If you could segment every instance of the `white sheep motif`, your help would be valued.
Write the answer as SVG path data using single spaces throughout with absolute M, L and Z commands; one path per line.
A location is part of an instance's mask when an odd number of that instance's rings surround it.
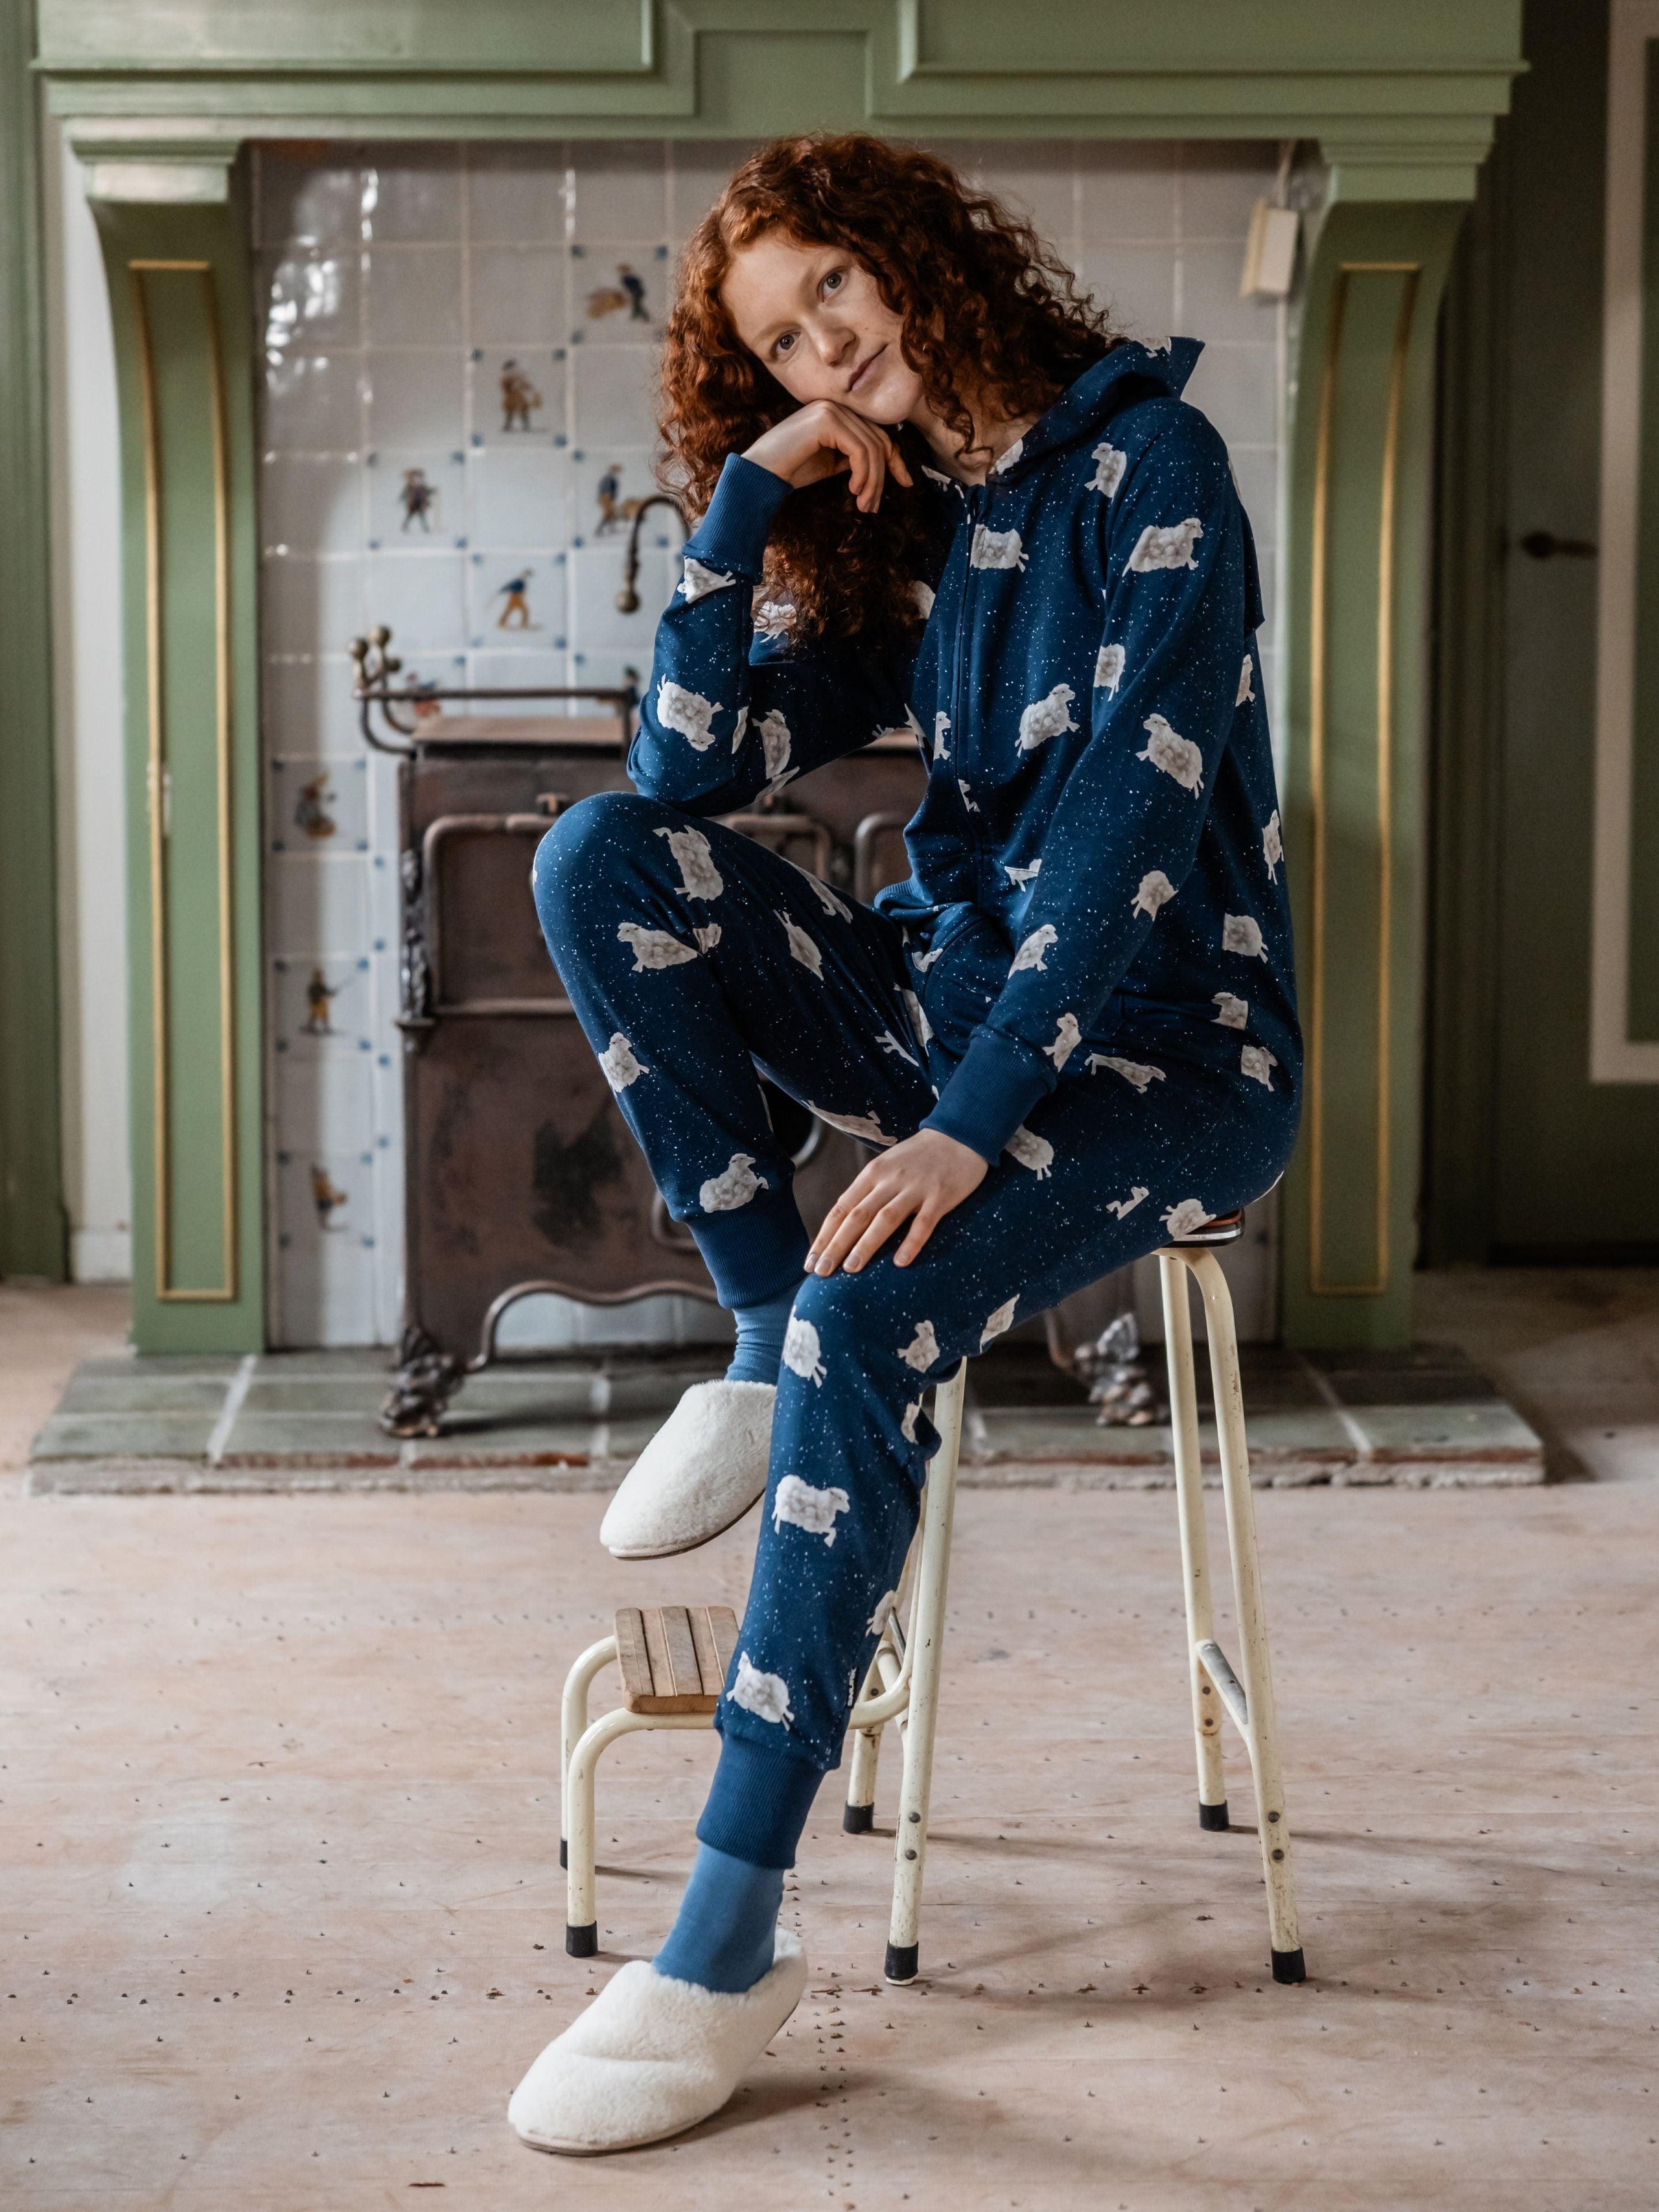
M 898 738 L 909 737 L 926 748 L 926 734 L 912 708 L 907 704 L 905 708 L 905 720 L 902 725 L 884 726 L 878 728 L 873 734 L 875 740 L 889 738 Z
M 676 592 L 690 605 L 707 595 L 732 587 L 736 580 L 735 577 L 712 568 L 693 556 L 684 556 L 684 574 Z
M 882 1050 L 890 1053 L 913 1066 L 920 1065 L 914 1055 L 888 1029 L 877 1035 L 876 1041 Z
M 732 744 L 732 752 L 735 755 L 741 748 L 747 726 L 749 714 L 748 702 L 741 702 L 735 713 Z
M 620 1093 L 649 1069 L 636 1057 L 629 1041 L 623 1033 L 617 1032 L 611 1036 L 606 1050 L 598 1055 L 599 1064 L 612 1091 Z
M 1271 880 L 1277 882 L 1276 868 L 1282 863 L 1284 855 L 1281 823 L 1279 811 L 1275 809 L 1261 831 L 1264 856 Z
M 723 879 L 713 860 L 709 840 L 696 829 L 678 830 L 660 826 L 653 833 L 667 841 L 669 848 L 681 872 L 683 894 L 706 902 L 720 897 L 724 889 Z
M 779 709 L 772 708 L 757 725 L 762 739 L 766 775 L 769 783 L 775 784 L 786 773 L 791 756 L 791 733 L 786 719 Z
M 1253 687 L 1253 659 L 1248 652 L 1243 657 L 1240 678 L 1235 702 L 1236 708 L 1255 701 L 1255 696 Z
M 941 956 L 944 947 L 939 946 L 921 954 L 913 953 L 909 956 L 913 964 L 919 972 L 925 975 Z
M 960 481 L 948 474 L 921 464 L 922 473 L 943 489 L 952 489 L 965 499 L 966 495 L 965 489 Z
M 846 1134 L 879 1147 L 886 1147 L 896 1143 L 896 1138 L 883 1131 L 873 1110 L 866 1115 L 854 1115 L 835 1113 L 809 1103 L 808 1110 L 819 1119 Z
M 957 781 L 958 790 L 965 811 L 978 812 L 981 811 L 977 802 L 970 795 L 970 787 L 968 781 L 958 775 Z
M 925 1372 L 938 1361 L 940 1354 L 933 1324 L 930 1320 L 925 1319 L 918 1322 L 914 1337 L 909 1345 L 900 1349 L 897 1356 L 915 1372 Z
M 1197 566 L 1194 551 L 1195 542 L 1205 534 L 1200 518 L 1190 517 L 1177 524 L 1163 527 L 1149 526 L 1142 531 L 1127 563 L 1128 572 L 1141 574 L 1162 570 L 1194 569 Z
M 710 951 L 720 943 L 722 934 L 721 927 L 717 922 L 694 927 L 693 934 L 699 950 L 706 953 Z
M 1279 1064 L 1275 1057 L 1266 1048 L 1247 1044 L 1241 1048 L 1241 1068 L 1243 1074 L 1261 1083 L 1264 1087 L 1272 1088 L 1271 1070 Z
M 1121 680 L 1126 663 L 1126 649 L 1120 641 L 1101 646 L 1097 653 L 1094 678 L 1094 688 L 1106 688 L 1109 696 L 1115 696 Z
M 1153 1065 L 1139 1063 L 1116 1055 L 1091 1054 L 1086 1064 L 1091 1073 L 1098 1067 L 1105 1067 L 1118 1074 L 1133 1086 L 1139 1095 L 1145 1095 L 1152 1081 L 1166 1081 L 1165 1072 Z
M 921 1001 L 915 993 L 902 987 L 900 994 L 909 1018 L 913 1032 L 920 1046 L 925 1051 L 934 1034 Z
M 1160 1217 L 1172 1240 L 1178 1241 L 1189 1237 L 1214 1218 L 1196 1198 L 1188 1198 L 1167 1211 Z
M 699 956 L 696 946 L 687 945 L 667 933 L 652 929 L 636 923 L 625 923 L 618 926 L 617 939 L 631 949 L 635 964 L 629 972 L 634 975 L 649 969 L 663 969 L 696 959 Z
M 899 1593 L 895 1589 L 890 1589 L 878 1600 L 866 1626 L 866 1634 L 878 1637 L 882 1634 L 899 1603 Z M 919 1411 L 921 1401 L 918 1401 L 911 1413 Z
M 923 1407 L 924 1400 L 920 1398 L 912 1404 L 907 1405 L 901 1421 L 901 1432 L 906 1441 L 913 1444 L 916 1443 L 915 1424 Z
M 837 1515 L 850 1510 L 850 1497 L 845 1489 L 836 1486 L 817 1489 L 792 1473 L 781 1477 L 774 1497 L 772 1516 L 775 1530 L 791 1524 L 813 1534 L 823 1534 L 827 1547 L 832 1547 L 836 1540 L 835 1521 Z
M 757 635 L 774 641 L 786 635 L 793 623 L 795 610 L 792 603 L 769 599 L 762 601 L 754 611 L 754 626 Z
M 736 1676 L 729 1694 L 732 1702 L 765 1721 L 789 1727 L 793 1719 L 787 1686 L 782 1677 L 755 1668 L 746 1652 L 739 1652 Z
M 1026 889 L 1034 882 L 1041 871 L 1042 862 L 1040 858 L 1028 864 L 1019 865 L 1004 864 L 1004 870 L 1012 885 L 1017 889 Z
M 1056 735 L 1077 730 L 1079 726 L 1068 712 L 1075 694 L 1071 685 L 1062 683 L 1055 684 L 1045 696 L 1027 705 L 1021 714 L 1017 747 L 1021 753 L 1030 751 Z
M 706 750 L 715 742 L 711 720 L 720 709 L 720 704 L 664 677 L 659 680 L 658 690 L 658 716 L 665 728 L 684 736 L 696 750 Z
M 1139 760 L 1149 761 L 1157 768 L 1170 775 L 1184 788 L 1196 794 L 1203 788 L 1201 750 L 1196 744 L 1177 733 L 1161 714 L 1154 712 L 1141 725 L 1150 738 L 1147 747 L 1134 757 Z
M 836 915 L 849 923 L 853 918 L 851 909 L 823 879 L 804 870 L 797 870 L 805 881 L 811 889 L 826 914 Z
M 789 952 L 795 960 L 807 968 L 817 978 L 823 980 L 822 951 L 812 937 L 787 915 L 780 910 L 775 910 L 775 918 L 782 924 L 787 939 Z
M 1058 932 L 1053 925 L 1044 924 L 1024 939 L 1016 952 L 1009 971 L 1010 975 L 1032 969 L 1046 972 L 1046 955 L 1058 941 Z
M 1162 906 L 1176 896 L 1176 888 L 1163 870 L 1152 869 L 1143 875 L 1132 905 L 1132 913 L 1144 913 L 1153 918 Z
M 1034 1173 L 1039 1181 L 1048 1178 L 1054 1155 L 1053 1146 L 1045 1139 L 1021 1124 L 1005 1143 L 1004 1150 L 1019 1164 Z
M 814 1324 L 792 1313 L 787 1324 L 782 1353 L 782 1364 L 803 1380 L 810 1381 L 820 1389 L 828 1372 L 822 1360 L 820 1338 Z
M 1068 1012 L 1060 1014 L 1055 1039 L 1050 1046 L 1043 1048 L 1045 1054 L 1053 1060 L 1057 1071 L 1063 1069 L 1066 1061 L 1081 1041 L 1080 1027 L 1075 1015 Z
M 993 531 L 981 523 L 975 526 L 970 543 L 969 566 L 979 569 L 1023 570 L 1028 564 L 1028 558 L 1023 551 L 1020 533 L 1017 529 L 1005 532 Z
M 1147 1187 L 1132 1186 L 1131 1193 L 1127 1200 L 1106 1202 L 1106 1208 L 1115 1215 L 1120 1222 L 1149 1196 Z
M 980 1348 L 982 1352 L 993 1340 L 1012 1327 L 1018 1302 L 1018 1294 L 1015 1294 L 988 1316 L 980 1337 Z
M 706 1179 L 699 1188 L 699 1205 L 704 1212 L 732 1212 L 749 1203 L 759 1190 L 770 1188 L 766 1178 L 754 1174 L 754 1157 L 738 1152 L 732 1156 L 726 1169 L 720 1176 Z
M 1241 1030 L 1247 1026 L 1249 1010 L 1249 1001 L 1224 990 L 1212 994 L 1212 1001 L 1220 1009 L 1214 1019 L 1218 1024 Z
M 1015 441 L 992 465 L 989 473 L 994 475 L 1005 473 L 1012 468 L 1022 456 L 1024 447 L 1023 435 Z
M 922 580 L 914 580 L 910 586 L 913 603 L 924 623 L 930 617 L 936 601 L 936 596 L 933 588 Z
M 1109 501 L 1115 495 L 1121 483 L 1127 464 L 1127 453 L 1103 441 L 1093 449 L 1091 457 L 1097 465 L 1095 473 L 1086 488 L 1099 492 Z
M 936 711 L 934 718 L 933 760 L 938 761 L 947 761 L 951 757 L 944 739 L 952 728 L 951 720 L 947 712 Z
M 1253 916 L 1224 914 L 1222 947 L 1224 951 L 1251 957 L 1266 958 L 1265 943 L 1260 926 Z

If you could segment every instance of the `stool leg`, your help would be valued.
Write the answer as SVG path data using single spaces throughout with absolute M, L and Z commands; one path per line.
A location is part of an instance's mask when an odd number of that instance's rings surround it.
M 674 1724 L 679 1717 L 645 1715 L 618 1707 L 591 1724 L 572 1747 L 567 1771 L 565 1796 L 568 1857 L 566 1951 L 574 1957 L 592 1957 L 597 1949 L 595 1888 L 595 1774 L 599 1755 L 621 1735 L 637 1729 Z M 708 1725 L 702 1717 L 690 1717 L 696 1724 Z
M 570 1759 L 574 1747 L 588 1726 L 588 1692 L 597 1674 L 617 1656 L 617 1641 L 613 1635 L 599 1641 L 580 1655 L 566 1678 L 562 1703 L 560 1866 L 568 1868 L 568 1780 Z
M 882 1730 L 878 1728 L 853 1731 L 853 1749 L 842 1824 L 845 1832 L 866 1833 L 872 1829 L 878 1758 Z M 878 1663 L 873 1661 L 860 1695 L 866 1697 L 878 1694 L 882 1687 Z
M 1264 1601 L 1262 1595 L 1233 1310 L 1225 1279 L 1212 1253 L 1194 1254 L 1190 1261 L 1205 1297 L 1224 1500 L 1241 1638 L 1242 1674 L 1249 1722 L 1249 1736 L 1270 1926 L 1273 1976 L 1279 1982 L 1297 1983 L 1306 1978 L 1293 1890 L 1291 1838 L 1285 1808 Z
M 1221 1749 L 1219 1700 L 1198 1656 L 1199 1645 L 1213 1637 L 1210 1575 L 1202 1485 L 1191 1322 L 1184 1260 L 1167 1250 L 1159 1255 L 1190 1680 L 1198 1774 L 1200 1826 L 1206 1830 L 1226 1830 L 1229 1823 Z
M 936 1391 L 933 1419 L 942 1441 L 929 1468 L 924 1498 L 919 1575 L 910 1625 L 912 1673 L 908 1723 L 902 1729 L 903 1756 L 896 1848 L 895 1881 L 884 1972 L 889 1982 L 905 1984 L 917 1978 L 919 1960 L 919 1921 L 957 1473 L 966 1375 L 965 1360 L 952 1378 Z

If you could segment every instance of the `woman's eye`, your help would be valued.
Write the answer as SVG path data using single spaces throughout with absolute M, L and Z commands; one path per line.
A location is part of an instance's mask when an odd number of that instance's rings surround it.
M 844 272 L 838 270 L 832 270 L 824 277 L 823 289 L 826 291 L 839 289 L 844 280 Z
M 787 355 L 793 347 L 794 341 L 793 335 L 786 333 L 779 337 L 775 345 L 775 352 L 781 356 Z

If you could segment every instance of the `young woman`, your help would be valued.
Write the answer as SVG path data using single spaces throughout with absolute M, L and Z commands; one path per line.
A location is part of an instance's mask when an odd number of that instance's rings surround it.
M 1020 1319 L 1269 1188 L 1297 1132 L 1300 1059 L 1280 831 L 1255 631 L 1262 620 L 1254 548 L 1219 435 L 1179 394 L 1200 348 L 1117 337 L 1030 230 L 932 156 L 855 137 L 781 141 L 745 162 L 689 244 L 666 343 L 665 433 L 699 519 L 658 644 L 629 771 L 637 791 L 582 801 L 544 840 L 533 882 L 550 951 L 672 1214 L 690 1225 L 739 1335 L 728 1378 L 690 1392 L 617 1492 L 601 1534 L 624 1557 L 690 1548 L 768 1496 L 737 1661 L 716 1718 L 723 1744 L 679 1917 L 655 1961 L 630 1963 L 530 2069 L 508 2115 L 525 2141 L 555 2150 L 613 2148 L 673 2133 L 717 2109 L 798 2002 L 806 1969 L 776 1920 L 784 1876 L 898 1585 L 932 1448 L 923 1393 Z M 714 819 L 894 728 L 915 732 L 928 785 L 907 835 L 911 877 L 863 908 Z M 873 1150 L 809 1245 L 757 1072 Z

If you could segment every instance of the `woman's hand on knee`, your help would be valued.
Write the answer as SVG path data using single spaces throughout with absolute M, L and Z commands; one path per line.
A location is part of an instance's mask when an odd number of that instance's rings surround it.
M 805 1262 L 808 1271 L 826 1277 L 843 1265 L 847 1272 L 859 1272 L 908 1221 L 910 1228 L 895 1255 L 895 1265 L 906 1267 L 921 1254 L 938 1222 L 973 1192 L 989 1170 L 981 1155 L 940 1132 L 925 1128 L 872 1159 L 835 1202 L 813 1241 Z

